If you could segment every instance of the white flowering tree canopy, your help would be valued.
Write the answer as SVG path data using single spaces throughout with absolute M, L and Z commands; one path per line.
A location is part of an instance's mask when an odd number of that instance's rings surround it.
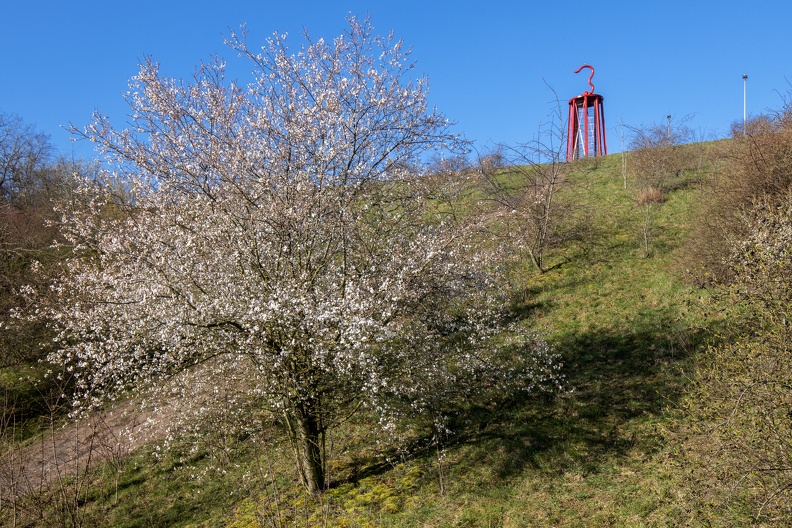
M 473 248 L 471 221 L 460 221 L 435 188 L 439 182 L 418 170 L 428 153 L 461 148 L 445 117 L 427 106 L 427 83 L 416 75 L 401 42 L 373 36 L 369 22 L 351 18 L 348 31 L 331 43 L 309 40 L 296 54 L 287 49 L 285 37 L 275 36 L 259 51 L 249 49 L 244 34 L 231 36 L 227 43 L 253 66 L 254 80 L 245 87 L 226 80 L 222 60 L 201 65 L 191 82 L 162 78 L 157 64 L 146 60 L 130 86 L 130 128 L 118 130 L 99 114 L 80 135 L 96 143 L 112 170 L 82 188 L 89 206 L 64 210 L 64 229 L 75 250 L 56 292 L 59 300 L 47 312 L 58 328 L 59 351 L 50 359 L 73 368 L 84 394 L 101 398 L 189 370 L 203 373 L 194 379 L 216 384 L 230 370 L 244 373 L 249 392 L 267 408 L 283 413 L 302 452 L 299 463 L 304 482 L 314 492 L 325 486 L 319 438 L 332 423 L 335 410 L 361 400 L 384 412 L 378 394 L 412 395 L 413 406 L 420 407 L 420 392 L 412 381 L 433 379 L 431 375 L 404 375 L 406 366 L 433 368 L 432 355 L 460 354 L 478 372 L 483 368 L 470 348 L 490 335 L 499 303 L 486 256 Z M 531 371 L 531 382 L 553 370 L 546 366 Z

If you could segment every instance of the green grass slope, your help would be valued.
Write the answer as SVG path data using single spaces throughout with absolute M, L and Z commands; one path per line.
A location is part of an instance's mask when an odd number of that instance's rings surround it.
M 683 285 L 674 271 L 676 252 L 685 237 L 697 202 L 699 174 L 682 172 L 663 203 L 651 206 L 650 257 L 644 258 L 645 209 L 637 204 L 630 182 L 625 189 L 620 155 L 580 161 L 569 177 L 579 198 L 592 210 L 592 236 L 548 254 L 560 264 L 541 276 L 524 267 L 518 309 L 526 326 L 543 334 L 565 361 L 566 392 L 472 408 L 455 435 L 440 449 L 414 439 L 410 449 L 396 450 L 374 446 L 369 423 L 350 424 L 331 438 L 333 488 L 321 498 L 306 497 L 292 474 L 289 446 L 277 437 L 255 444 L 242 439 L 226 439 L 222 450 L 184 444 L 163 454 L 153 448 L 141 450 L 116 471 L 102 465 L 76 506 L 86 526 L 382 526 L 386 527 L 675 526 L 689 523 L 676 503 L 685 494 L 684 469 L 674 462 L 674 423 L 684 418 L 677 410 L 696 354 L 704 345 L 712 321 L 705 320 L 697 307 L 702 294 Z

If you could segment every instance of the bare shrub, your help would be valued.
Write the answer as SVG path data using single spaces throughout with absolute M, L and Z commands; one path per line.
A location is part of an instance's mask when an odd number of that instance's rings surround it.
M 636 203 L 640 206 L 645 206 L 653 204 L 661 204 L 666 200 L 662 190 L 653 186 L 649 186 L 639 190 L 636 196 Z
M 579 165 L 564 163 L 559 119 L 547 125 L 549 131 L 535 142 L 516 146 L 498 145 L 491 151 L 480 156 L 477 168 L 484 196 L 485 212 L 495 220 L 492 235 L 503 240 L 508 249 L 506 253 L 516 256 L 518 261 L 529 260 L 537 272 L 543 273 L 554 267 L 547 262 L 548 252 L 562 247 L 568 241 L 581 239 L 590 231 L 589 212 L 574 191 L 574 187 L 568 176 Z M 586 162 L 599 163 L 598 157 Z
M 632 136 L 630 143 L 629 167 L 638 188 L 649 186 L 664 190 L 672 176 L 693 165 L 694 151 L 684 146 L 693 139 L 693 131 L 685 125 L 690 117 L 686 117 L 676 124 L 661 125 L 657 124 L 635 128 L 631 128 Z
M 701 214 L 697 215 L 697 221 L 690 239 L 683 249 L 681 258 L 687 278 L 697 284 L 709 284 L 713 282 L 729 282 L 733 276 L 727 260 L 729 249 L 735 241 L 744 239 L 748 233 L 748 227 L 744 220 L 746 211 L 750 210 L 756 201 L 761 199 L 770 204 L 776 204 L 792 186 L 792 126 L 787 126 L 781 117 L 776 120 L 777 130 L 743 138 L 735 139 L 731 150 L 728 154 L 730 163 L 709 183 L 702 198 Z
M 765 114 L 749 118 L 745 121 L 735 121 L 730 124 L 730 136 L 733 138 L 740 138 L 746 136 L 757 136 L 778 131 L 779 127 L 779 122 L 772 116 Z
M 684 144 L 693 139 L 693 131 L 685 125 L 690 117 L 686 117 L 674 125 L 669 121 L 667 125 L 654 125 L 630 129 L 632 133 L 630 144 L 631 151 L 628 158 L 629 171 L 632 175 L 632 184 L 635 200 L 642 216 L 641 235 L 644 258 L 650 257 L 651 251 L 650 241 L 654 225 L 655 209 L 665 201 L 666 194 L 676 188 L 684 171 L 698 167 L 699 151 Z M 625 187 L 627 187 L 627 180 L 625 175 Z
M 701 497 L 693 507 L 699 514 L 711 517 L 712 525 L 731 525 L 747 510 L 757 526 L 783 525 L 792 515 L 792 394 L 788 388 L 792 376 L 790 319 L 792 305 L 792 193 L 786 193 L 784 197 L 772 196 L 757 201 L 741 218 L 748 234 L 729 246 L 727 263 L 733 276 L 733 284 L 717 305 L 717 309 L 728 314 L 733 334 L 724 338 L 725 345 L 711 349 L 689 402 L 695 417 L 700 420 L 698 435 L 687 441 L 686 450 L 689 459 L 694 496 Z

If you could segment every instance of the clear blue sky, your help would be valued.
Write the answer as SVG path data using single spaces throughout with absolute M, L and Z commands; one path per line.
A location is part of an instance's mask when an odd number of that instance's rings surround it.
M 331 38 L 343 30 L 347 13 L 370 16 L 376 32 L 384 35 L 391 29 L 411 47 L 419 69 L 430 81 L 432 104 L 458 123 L 457 130 L 482 148 L 493 142 L 512 144 L 532 141 L 553 110 L 556 91 L 566 113 L 566 101 L 587 89 L 588 69 L 576 75 L 572 72 L 586 62 L 595 67 L 594 85 L 604 97 L 610 151 L 619 151 L 619 120 L 631 126 L 664 124 L 669 113 L 674 121 L 692 115 L 687 124 L 703 139 L 726 136 L 731 122 L 743 120 L 743 73 L 748 74 L 748 115 L 779 109 L 789 91 L 792 68 L 789 34 L 792 6 L 790 0 L 752 1 L 668 0 L 648 2 L 606 0 L 580 3 L 548 1 L 415 1 L 367 2 L 352 0 L 215 1 L 197 0 L 81 1 L 28 0 L 3 3 L 0 36 L 0 112 L 16 114 L 49 135 L 60 153 L 88 158 L 94 154 L 90 145 L 71 143 L 62 125 L 87 125 L 94 108 L 110 116 L 117 127 L 125 124 L 127 109 L 122 98 L 141 58 L 151 54 L 169 77 L 190 77 L 196 64 L 216 53 L 234 63 L 234 54 L 223 45 L 223 35 L 247 23 L 250 43 L 261 43 L 275 31 L 288 33 L 294 46 L 300 45 L 303 28 L 313 36 Z

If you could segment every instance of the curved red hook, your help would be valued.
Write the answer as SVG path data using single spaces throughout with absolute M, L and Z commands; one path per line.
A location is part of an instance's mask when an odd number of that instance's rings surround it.
M 592 79 L 594 75 L 594 69 L 591 65 L 587 64 L 584 64 L 573 73 L 578 73 L 584 68 L 588 68 L 592 71 L 588 79 L 588 83 L 591 87 L 591 91 L 589 92 L 584 92 L 587 93 L 591 93 L 593 94 L 595 89 L 593 83 L 592 84 Z

